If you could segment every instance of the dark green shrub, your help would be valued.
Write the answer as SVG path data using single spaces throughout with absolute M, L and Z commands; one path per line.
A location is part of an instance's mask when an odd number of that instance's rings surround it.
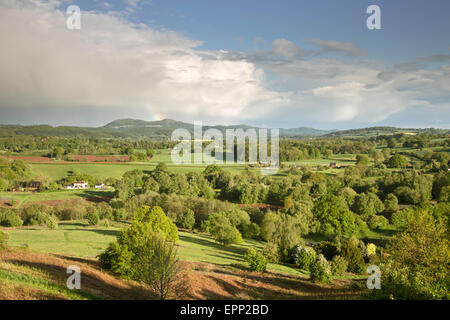
M 363 256 L 364 250 L 360 246 L 362 242 L 357 239 L 353 237 L 346 241 L 343 245 L 341 254 L 343 258 L 347 259 L 348 265 L 348 271 L 359 274 L 363 273 L 365 270 L 365 264 Z
M 255 223 L 246 223 L 241 226 L 241 230 L 242 234 L 243 237 L 249 239 L 256 239 L 259 237 L 260 233 L 260 227 Z
M 247 251 L 247 252 L 244 258 L 245 260 L 249 265 L 249 267 L 251 271 L 264 272 L 266 271 L 267 261 L 265 257 L 259 252 L 252 248 Z
M 126 220 L 128 218 L 128 214 L 126 210 L 123 208 L 117 208 L 119 209 L 114 209 L 113 212 L 114 220 L 117 221 Z
M 190 209 L 186 208 L 183 212 L 183 214 L 180 223 L 181 227 L 185 228 L 186 229 L 192 230 L 195 224 L 195 216 L 194 212 Z
M 368 225 L 370 229 L 376 229 L 384 227 L 388 225 L 389 223 L 388 219 L 386 217 L 379 215 L 373 215 L 368 218 Z
M 317 256 L 317 257 L 314 261 L 310 266 L 310 278 L 313 282 L 324 283 L 330 283 L 331 281 L 331 276 L 332 276 L 330 264 L 322 254 L 321 254 Z
M 391 217 L 391 221 L 393 225 L 397 228 L 404 228 L 407 226 L 409 222 L 412 218 L 414 214 L 414 210 L 409 208 L 408 208 L 393 213 Z
M 348 267 L 348 263 L 346 259 L 338 255 L 334 256 L 331 262 L 331 269 L 332 275 L 337 276 L 341 276 L 346 271 Z
M 280 258 L 279 249 L 277 244 L 275 243 L 269 242 L 271 243 L 267 243 L 263 249 L 263 254 L 267 261 L 273 263 L 278 263 Z
M 297 247 L 294 247 L 292 255 L 294 263 L 300 268 L 304 270 L 310 270 L 310 268 L 312 264 L 316 259 L 317 254 L 313 248 L 299 245 L 295 246 Z
M 36 213 L 31 213 L 27 215 L 24 221 L 24 225 L 29 225 L 33 226 L 44 225 L 46 224 L 49 218 L 49 216 L 47 213 L 43 212 L 34 212 Z
M 340 253 L 340 249 L 338 245 L 335 243 L 327 241 L 321 241 L 321 242 L 317 244 L 314 246 L 314 250 L 319 254 L 323 254 L 328 261 L 332 260 L 334 256 L 338 255 Z
M 232 225 L 228 217 L 220 213 L 212 214 L 205 223 L 203 223 L 204 228 L 208 231 L 215 240 L 223 245 L 227 245 L 242 242 L 242 237 L 238 229 Z
M 6 227 L 17 227 L 22 226 L 23 222 L 21 218 L 14 212 L 10 210 L 8 210 L 0 212 L 0 225 Z
M 86 217 L 89 224 L 89 225 L 93 226 L 98 224 L 99 220 L 99 216 L 97 212 L 96 211 L 92 211 L 88 213 Z

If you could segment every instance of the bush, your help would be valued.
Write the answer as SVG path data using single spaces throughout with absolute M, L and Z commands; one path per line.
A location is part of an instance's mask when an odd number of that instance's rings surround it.
M 99 220 L 99 216 L 97 212 L 96 211 L 92 211 L 88 213 L 86 217 L 88 221 L 89 225 L 94 226 L 98 224 Z
M 251 271 L 264 272 L 266 271 L 267 261 L 265 257 L 259 252 L 252 248 L 247 251 L 247 252 L 244 258 L 245 260 L 249 265 L 249 267 Z
M 184 229 L 192 230 L 195 224 L 195 215 L 193 211 L 187 208 L 183 211 L 183 214 L 180 223 L 181 227 L 186 228 Z
M 38 226 L 39 225 L 46 225 L 47 222 L 49 218 L 49 214 L 48 214 L 44 212 L 37 212 L 33 213 L 29 213 L 24 220 L 24 225 Z
M 245 223 L 247 224 L 243 224 L 241 228 L 242 234 L 243 237 L 249 239 L 256 239 L 259 237 L 260 233 L 260 227 L 255 223 Z
M 388 219 L 386 217 L 379 215 L 373 215 L 368 218 L 368 225 L 370 229 L 376 229 L 384 227 L 388 225 L 389 223 Z
M 390 260 L 389 261 L 381 265 L 381 290 L 373 290 L 368 294 L 370 298 L 381 299 L 412 300 L 429 300 L 439 298 L 449 299 L 448 293 L 442 297 L 436 296 L 435 292 L 440 291 L 433 288 L 434 277 L 427 276 L 426 273 L 417 268 L 413 268 L 399 265 Z
M 348 263 L 348 270 L 353 273 L 361 274 L 361 273 L 365 272 L 365 264 L 362 251 L 360 247 L 361 243 L 357 238 L 352 237 L 345 242 L 342 248 L 342 257 L 346 259 Z
M 313 248 L 309 247 L 305 247 L 300 245 L 297 245 L 293 250 L 293 254 L 292 254 L 294 262 L 298 267 L 304 270 L 310 270 L 311 264 L 315 261 L 316 257 L 316 253 Z
M 7 248 L 8 236 L 7 234 L 0 230 L 0 250 L 6 249 Z
M 370 257 L 374 256 L 376 254 L 376 250 L 377 248 L 375 244 L 371 243 L 368 243 L 366 247 L 365 256 Z
M 269 242 L 271 243 L 267 243 L 263 249 L 263 254 L 267 261 L 273 263 L 278 263 L 280 258 L 278 245 L 275 243 Z
M 48 215 L 48 217 L 46 221 L 46 225 L 49 229 L 53 230 L 58 228 L 58 220 L 55 216 L 51 215 Z
M 12 211 L 8 210 L 6 211 L 0 212 L 0 225 L 6 227 L 17 227 L 22 226 L 23 222 L 21 218 L 16 214 Z
M 331 276 L 332 276 L 330 264 L 322 254 L 321 254 L 317 256 L 317 257 L 310 266 L 310 278 L 313 282 L 326 283 L 330 283 L 331 281 Z
M 114 220 L 117 221 L 126 220 L 128 218 L 128 214 L 124 208 L 116 208 L 118 209 L 114 209 L 113 212 Z
M 409 222 L 412 218 L 414 214 L 413 210 L 408 208 L 408 209 L 401 210 L 393 213 L 391 217 L 391 221 L 394 226 L 399 229 L 404 228 L 408 225 Z
M 338 255 L 340 252 L 340 247 L 335 243 L 327 241 L 322 241 L 313 247 L 318 254 L 323 254 L 328 261 L 332 260 L 334 256 Z
M 206 229 L 217 242 L 223 245 L 227 245 L 235 243 L 239 243 L 243 241 L 240 232 L 234 227 L 226 216 L 222 214 L 212 214 L 209 218 L 204 225 L 207 225 Z
M 336 276 L 340 276 L 343 275 L 344 272 L 347 271 L 348 265 L 348 263 L 346 259 L 338 255 L 334 256 L 331 262 L 331 269 L 332 275 Z

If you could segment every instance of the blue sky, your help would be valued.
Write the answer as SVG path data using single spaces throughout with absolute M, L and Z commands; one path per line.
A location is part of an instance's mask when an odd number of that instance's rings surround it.
M 244 123 L 273 127 L 313 126 L 320 128 L 352 128 L 379 125 L 393 125 L 403 127 L 450 127 L 450 0 L 416 1 L 288 1 L 248 0 L 244 1 L 184 0 L 96 0 L 92 1 L 36 0 L 13 1 L 2 0 L 0 18 L 0 42 L 6 50 L 0 54 L 0 65 L 7 80 L 0 82 L 0 123 L 39 123 L 98 126 L 118 118 L 131 117 L 149 120 L 169 117 L 185 121 L 201 120 L 207 123 Z M 65 7 L 76 3 L 81 9 L 82 29 L 69 32 L 65 27 Z M 368 30 L 366 26 L 366 8 L 374 3 L 381 8 L 381 30 Z
M 266 46 L 276 39 L 285 38 L 302 46 L 309 47 L 308 40 L 315 39 L 327 39 L 345 42 L 352 42 L 368 51 L 368 56 L 377 58 L 390 63 L 399 63 L 417 57 L 446 52 L 450 52 L 450 0 L 407 0 L 369 1 L 353 0 L 345 1 L 327 0 L 311 1 L 289 0 L 229 0 L 225 1 L 203 0 L 182 1 L 178 0 L 141 0 L 138 8 L 127 5 L 125 0 L 107 1 L 113 7 L 105 8 L 100 1 L 71 1 L 83 8 L 98 10 L 124 10 L 128 7 L 135 10 L 130 16 L 131 20 L 153 26 L 177 31 L 204 43 L 198 48 L 209 50 L 233 50 L 253 52 L 255 48 L 255 39 L 263 38 Z M 382 12 L 382 30 L 373 31 L 366 28 L 366 8 L 372 4 L 378 5 Z M 259 42 L 260 47 L 265 46 Z

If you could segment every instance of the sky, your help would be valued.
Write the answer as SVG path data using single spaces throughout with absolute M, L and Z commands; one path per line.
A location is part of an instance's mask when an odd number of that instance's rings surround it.
M 201 121 L 205 124 L 245 124 L 268 127 L 289 128 L 307 126 L 323 129 L 343 129 L 379 126 L 450 128 L 450 0 L 347 1 L 187 0 L 0 0 L 0 124 L 34 124 L 100 126 L 120 118 L 155 120 L 169 118 L 187 122 Z M 370 15 L 366 11 L 371 4 L 379 6 L 381 14 L 381 29 L 369 30 L 365 22 Z M 72 30 L 67 27 L 67 8 L 73 4 L 81 9 L 81 28 Z

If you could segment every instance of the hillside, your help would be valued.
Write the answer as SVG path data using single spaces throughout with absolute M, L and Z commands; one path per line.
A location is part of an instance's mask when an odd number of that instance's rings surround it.
M 32 125 L 28 126 L 20 125 L 0 125 L 0 137 L 8 137 L 24 135 L 29 136 L 85 137 L 106 138 L 141 139 L 145 139 L 168 140 L 175 129 L 181 128 L 186 129 L 193 134 L 193 124 L 170 119 L 166 119 L 158 121 L 148 121 L 133 119 L 120 119 L 111 122 L 101 127 L 52 126 L 48 125 Z M 393 134 L 400 133 L 410 134 L 425 133 L 444 133 L 450 131 L 443 129 L 409 129 L 390 127 L 376 127 L 346 130 L 321 130 L 309 127 L 296 127 L 298 128 L 280 129 L 280 136 L 288 138 L 317 137 L 321 136 L 332 137 L 362 137 Z M 243 124 L 226 126 L 224 125 L 208 126 L 204 125 L 203 130 L 214 128 L 218 129 L 225 134 L 226 129 L 240 129 L 258 128 Z
M 408 128 L 386 127 L 370 127 L 366 128 L 343 130 L 339 131 L 331 132 L 325 135 L 327 137 L 369 137 L 382 135 L 386 135 L 403 134 L 412 135 L 424 133 L 429 134 L 442 134 L 450 132 L 448 129 L 444 129 L 426 128 L 422 129 L 414 128 Z
M 77 258 L 72 256 L 31 252 L 26 249 L 12 249 L 5 251 L 0 251 L 0 300 L 60 300 L 125 299 L 157 299 L 149 289 L 131 281 L 119 279 L 101 270 L 96 261 L 91 259 Z M 196 299 L 359 299 L 360 291 L 351 289 L 351 284 L 358 280 L 335 280 L 332 285 L 315 284 L 304 278 L 267 272 L 263 274 L 257 273 L 251 273 L 235 268 L 227 268 L 208 263 L 200 263 L 184 262 L 187 274 L 184 294 L 172 298 Z M 71 265 L 76 265 L 80 267 L 81 273 L 81 290 L 69 290 L 66 286 L 67 277 L 66 268 Z

